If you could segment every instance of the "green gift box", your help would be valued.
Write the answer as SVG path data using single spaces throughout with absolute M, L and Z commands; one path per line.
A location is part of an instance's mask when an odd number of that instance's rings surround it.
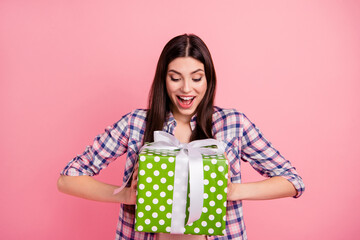
M 182 233 L 186 234 L 207 235 L 225 235 L 226 217 L 227 183 L 228 171 L 228 164 L 223 154 L 210 155 L 206 154 L 201 154 L 202 158 L 203 182 L 203 205 L 200 218 L 188 224 L 190 206 L 190 200 L 189 195 L 190 187 L 189 180 L 187 184 L 187 194 L 183 199 L 175 201 L 174 197 L 175 179 L 175 173 L 179 173 L 175 168 L 179 149 L 151 149 L 144 147 L 139 155 L 139 167 L 136 210 L 135 221 L 135 230 L 143 232 L 152 232 L 173 233 L 172 228 L 172 220 L 181 217 L 176 220 L 182 222 Z M 183 202 L 184 205 L 186 200 L 186 208 L 184 209 L 183 218 L 178 214 L 174 214 L 173 209 L 175 203 Z M 151 147 L 152 144 L 146 144 Z

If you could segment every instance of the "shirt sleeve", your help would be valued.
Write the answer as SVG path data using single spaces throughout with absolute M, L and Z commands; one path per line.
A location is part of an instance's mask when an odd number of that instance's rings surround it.
M 305 187 L 302 178 L 298 174 L 295 168 L 291 165 L 290 161 L 286 160 L 272 145 L 269 141 L 267 141 L 258 128 L 243 114 L 242 117 L 243 128 L 241 138 L 241 158 L 245 161 L 249 162 L 255 170 L 259 172 L 262 176 L 269 177 L 280 176 L 285 178 L 293 184 L 297 191 L 297 194 L 293 197 L 297 198 L 301 196 L 305 189 Z
M 78 155 L 69 162 L 65 168 L 61 171 L 60 175 L 79 176 L 84 175 L 93 176 L 98 174 L 100 170 L 108 166 L 108 164 L 123 154 L 127 151 L 128 142 L 129 138 L 129 113 L 123 116 L 119 121 L 105 129 L 105 132 L 96 136 L 92 144 L 86 147 L 85 151 L 80 155 Z

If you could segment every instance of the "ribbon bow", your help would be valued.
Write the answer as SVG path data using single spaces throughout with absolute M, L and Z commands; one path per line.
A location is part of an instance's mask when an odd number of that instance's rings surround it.
M 185 219 L 188 179 L 188 172 L 190 175 L 190 205 L 189 216 L 187 224 L 191 223 L 199 219 L 201 215 L 203 206 L 203 196 L 204 192 L 203 181 L 203 167 L 202 154 L 211 155 L 223 154 L 225 150 L 224 145 L 220 142 L 214 139 L 210 139 L 196 140 L 189 143 L 181 143 L 171 134 L 161 131 L 154 131 L 154 142 L 149 145 L 144 145 L 141 150 L 144 149 L 159 149 L 180 150 L 176 156 L 174 182 L 173 202 L 171 228 L 171 233 L 184 233 L 185 230 L 184 225 Z M 209 148 L 205 146 L 217 145 L 217 148 Z

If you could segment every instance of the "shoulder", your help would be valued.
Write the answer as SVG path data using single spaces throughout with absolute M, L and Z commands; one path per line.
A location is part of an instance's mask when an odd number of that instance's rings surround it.
M 134 110 L 129 113 L 131 118 L 137 119 L 141 119 L 145 121 L 147 113 L 147 109 L 136 109 Z
M 136 109 L 132 111 L 127 113 L 121 117 L 121 118 L 116 124 L 116 125 L 121 126 L 125 126 L 129 127 L 136 126 L 141 126 L 145 124 L 146 122 L 147 109 Z
M 231 109 L 221 108 L 217 106 L 214 106 L 213 119 L 213 121 L 214 123 L 218 121 L 224 121 L 235 120 L 240 121 L 244 114 L 240 112 L 235 109 Z
M 243 117 L 243 113 L 240 112 L 235 109 L 229 109 L 221 108 L 216 106 L 215 108 L 214 106 L 213 119 L 213 128 L 212 130 L 215 137 L 220 139 L 223 138 L 232 138 L 240 135 Z

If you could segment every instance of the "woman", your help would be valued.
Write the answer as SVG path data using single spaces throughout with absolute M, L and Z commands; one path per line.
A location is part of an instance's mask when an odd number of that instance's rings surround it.
M 87 147 L 84 153 L 72 159 L 62 172 L 58 182 L 58 188 L 62 192 L 91 200 L 122 203 L 119 218 L 115 239 L 247 239 L 242 212 L 242 200 L 257 199 L 271 199 L 285 197 L 299 197 L 305 189 L 301 178 L 290 164 L 263 136 L 251 121 L 243 114 L 232 109 L 224 109 L 213 106 L 216 86 L 216 76 L 210 53 L 204 42 L 197 36 L 184 34 L 171 39 L 164 48 L 158 62 L 156 72 L 150 93 L 148 110 L 137 109 L 125 115 L 117 122 L 95 138 L 93 145 Z M 214 138 L 226 144 L 226 154 L 229 161 L 229 183 L 228 183 L 226 232 L 225 236 L 201 236 L 158 234 L 138 232 L 134 232 L 134 208 L 128 206 L 133 206 L 136 201 L 137 169 L 137 155 L 144 142 L 152 142 L 154 130 L 163 130 L 173 135 L 181 142 L 189 142 L 197 139 Z M 126 151 L 127 155 L 123 182 L 127 182 L 133 172 L 131 184 L 114 196 L 113 192 L 118 186 L 106 184 L 90 178 Z M 240 164 L 240 159 L 247 161 L 261 174 L 269 179 L 258 182 L 248 183 L 241 183 Z

